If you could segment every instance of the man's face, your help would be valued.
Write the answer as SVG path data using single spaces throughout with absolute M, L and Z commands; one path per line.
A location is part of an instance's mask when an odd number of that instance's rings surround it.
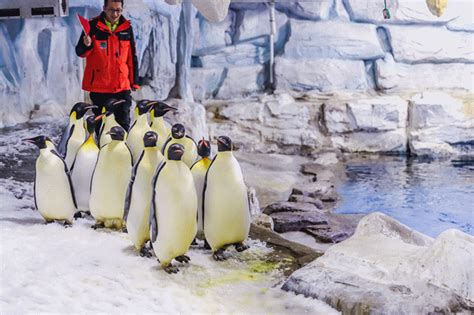
M 106 5 L 103 9 L 106 15 L 106 17 L 109 22 L 113 23 L 117 22 L 121 15 L 123 10 L 121 2 L 114 2 L 113 0 L 109 0 Z

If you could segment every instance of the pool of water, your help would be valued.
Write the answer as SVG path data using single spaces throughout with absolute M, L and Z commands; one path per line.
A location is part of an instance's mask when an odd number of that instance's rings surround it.
M 346 165 L 346 171 L 347 179 L 337 188 L 343 199 L 335 210 L 338 213 L 368 213 L 379 211 L 391 216 L 410 227 L 430 236 L 435 237 L 445 230 L 451 228 L 459 229 L 474 236 L 474 159 L 442 160 L 434 160 L 398 157 L 360 157 L 349 159 Z

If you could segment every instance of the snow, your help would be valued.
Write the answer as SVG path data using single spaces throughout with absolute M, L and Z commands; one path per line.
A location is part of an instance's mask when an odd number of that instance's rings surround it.
M 145 313 L 286 313 L 334 314 L 338 313 L 323 302 L 280 290 L 284 277 L 281 271 L 266 264 L 266 258 L 272 251 L 265 243 L 255 240 L 248 240 L 251 247 L 248 251 L 241 253 L 229 249 L 229 259 L 223 263 L 212 260 L 211 252 L 194 246 L 189 252 L 190 265 L 179 265 L 181 271 L 175 275 L 169 275 L 160 268 L 156 258 L 144 258 L 139 256 L 125 233 L 104 230 L 94 231 L 90 227 L 93 223 L 92 218 L 79 219 L 68 230 L 58 223 L 46 225 L 38 212 L 33 210 L 34 206 L 32 176 L 17 176 L 21 168 L 33 170 L 35 159 L 38 153 L 20 142 L 21 138 L 42 134 L 51 136 L 60 128 L 51 124 L 40 124 L 29 128 L 25 127 L 4 131 L 0 135 L 0 152 L 11 154 L 2 158 L 0 169 L 0 313 L 4 314 L 33 312 L 86 313 Z M 13 170 L 3 166 L 5 163 L 19 169 Z

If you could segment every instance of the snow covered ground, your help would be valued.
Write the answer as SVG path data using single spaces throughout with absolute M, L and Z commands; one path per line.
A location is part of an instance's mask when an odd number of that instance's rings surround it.
M 138 256 L 126 234 L 112 231 L 94 231 L 90 227 L 93 223 L 91 219 L 80 219 L 68 230 L 59 224 L 44 225 L 41 216 L 34 209 L 32 178 L 31 172 L 37 153 L 34 149 L 20 142 L 21 138 L 43 134 L 50 135 L 57 134 L 59 126 L 52 124 L 43 124 L 9 130 L 0 130 L 0 261 L 0 314 L 6 314 L 31 312 L 92 313 L 190 313 L 317 314 L 333 314 L 338 313 L 322 302 L 279 290 L 284 274 L 273 264 L 268 264 L 266 257 L 273 251 L 263 243 L 255 240 L 250 240 L 251 249 L 242 253 L 229 251 L 229 259 L 224 262 L 215 262 L 208 251 L 198 248 L 192 248 L 189 253 L 191 260 L 190 265 L 182 265 L 178 274 L 170 275 L 161 270 L 156 260 Z

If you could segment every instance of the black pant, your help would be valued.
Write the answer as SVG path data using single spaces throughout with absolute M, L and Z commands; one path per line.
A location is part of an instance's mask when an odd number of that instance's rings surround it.
M 132 91 L 128 90 L 117 93 L 101 93 L 91 92 L 90 97 L 94 105 L 98 106 L 98 109 L 94 109 L 93 113 L 97 115 L 101 114 L 105 103 L 109 99 L 114 98 L 118 100 L 124 100 L 127 102 L 119 104 L 114 113 L 116 121 L 128 132 L 130 125 L 130 110 L 132 102 L 131 92 Z M 103 121 L 98 121 L 95 130 L 97 135 L 99 135 L 101 125 Z

